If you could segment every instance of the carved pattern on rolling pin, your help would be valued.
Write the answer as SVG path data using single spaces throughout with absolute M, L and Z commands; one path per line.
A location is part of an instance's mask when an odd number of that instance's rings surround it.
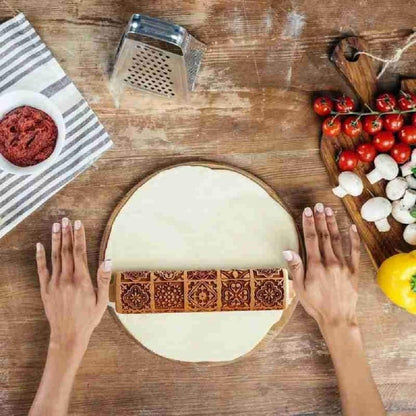
M 134 271 L 118 272 L 116 279 L 116 310 L 120 313 L 147 313 L 180 312 L 224 311 L 284 309 L 286 302 L 285 284 L 287 277 L 287 272 L 282 269 L 265 268 L 252 270 L 207 270 L 185 271 Z

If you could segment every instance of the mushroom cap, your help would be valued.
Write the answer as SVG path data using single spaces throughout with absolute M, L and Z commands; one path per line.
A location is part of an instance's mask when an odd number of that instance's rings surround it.
M 403 233 L 403 237 L 406 242 L 411 245 L 416 245 L 416 223 L 414 223 L 406 226 Z
M 397 163 L 390 155 L 384 154 L 380 154 L 374 159 L 375 168 L 382 174 L 383 178 L 390 180 L 394 179 L 399 173 L 399 168 Z
M 363 190 L 363 184 L 361 179 L 358 175 L 354 173 L 349 171 L 345 171 L 345 172 L 340 173 L 338 180 L 339 181 L 339 185 L 347 191 L 347 193 L 353 196 L 357 196 L 361 194 Z
M 361 217 L 367 221 L 374 222 L 388 217 L 392 210 L 392 206 L 391 202 L 387 199 L 383 197 L 374 197 L 365 202 L 361 208 Z
M 392 213 L 391 213 L 394 219 L 398 222 L 402 224 L 411 224 L 416 222 L 416 218 L 413 217 L 410 213 L 410 209 L 403 205 L 401 201 L 397 200 L 398 201 L 393 201 L 392 206 Z
M 389 181 L 386 187 L 386 196 L 392 201 L 402 198 L 406 191 L 409 186 L 405 178 L 401 177 L 397 177 L 390 181 Z

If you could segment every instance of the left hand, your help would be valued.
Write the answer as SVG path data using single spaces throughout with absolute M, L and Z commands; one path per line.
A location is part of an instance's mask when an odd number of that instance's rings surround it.
M 111 278 L 111 261 L 107 260 L 101 264 L 97 274 L 97 281 L 98 289 L 95 289 L 92 283 L 88 267 L 85 231 L 81 221 L 75 221 L 73 230 L 68 218 L 63 218 L 62 225 L 58 223 L 53 224 L 52 233 L 52 273 L 48 271 L 45 250 L 41 243 L 37 243 L 36 258 L 41 290 L 41 295 L 51 331 L 50 337 L 51 345 L 68 350 L 75 348 L 83 353 L 87 347 L 91 334 L 100 321 L 109 301 L 109 285 Z

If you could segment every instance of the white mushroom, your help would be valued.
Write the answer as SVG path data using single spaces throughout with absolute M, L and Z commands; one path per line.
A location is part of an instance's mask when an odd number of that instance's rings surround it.
M 338 178 L 339 186 L 332 189 L 333 193 L 337 196 L 341 198 L 347 195 L 358 196 L 362 193 L 363 189 L 363 184 L 361 178 L 356 174 L 352 172 L 347 171 L 341 173 Z
M 409 208 L 403 205 L 401 201 L 394 201 L 392 204 L 392 215 L 395 220 L 402 224 L 411 224 L 416 222 L 416 218 L 411 215 L 411 212 Z
M 406 226 L 403 233 L 403 237 L 406 242 L 411 245 L 416 245 L 416 223 L 414 223 Z
M 409 186 L 405 178 L 399 177 L 398 177 L 394 179 L 390 181 L 389 181 L 386 187 L 386 194 L 387 198 L 393 201 L 401 199 L 404 195 L 406 191 Z
M 412 151 L 411 160 L 401 166 L 402 176 L 406 177 L 407 176 L 411 174 L 412 174 L 412 169 L 416 167 L 416 149 L 415 149 Z
M 411 189 L 416 189 L 416 177 L 412 175 L 408 175 L 407 177 L 406 175 L 406 180 L 408 184 Z
M 368 174 L 367 173 L 367 177 L 370 183 L 373 184 L 383 179 L 391 180 L 397 177 L 399 170 L 397 162 L 390 156 L 386 154 L 380 154 L 374 159 L 375 169 Z
M 390 225 L 387 218 L 390 214 L 392 210 L 392 206 L 391 202 L 387 199 L 382 197 L 374 197 L 365 202 L 361 209 L 361 215 L 364 220 L 375 223 L 375 225 L 380 232 L 386 232 L 390 230 Z

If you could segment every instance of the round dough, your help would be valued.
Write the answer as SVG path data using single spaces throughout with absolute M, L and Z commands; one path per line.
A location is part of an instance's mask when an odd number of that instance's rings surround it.
M 106 250 L 106 258 L 112 258 L 114 270 L 146 270 L 262 268 L 285 266 L 281 251 L 287 249 L 298 251 L 298 237 L 296 227 L 290 214 L 280 205 L 259 185 L 245 176 L 230 170 L 221 170 L 198 166 L 180 166 L 161 172 L 142 185 L 131 197 L 121 210 L 113 223 Z M 238 311 L 232 312 L 146 314 L 117 314 L 119 319 L 131 335 L 147 348 L 160 356 L 177 360 L 191 362 L 232 360 L 247 353 L 257 345 L 281 316 L 281 311 Z

